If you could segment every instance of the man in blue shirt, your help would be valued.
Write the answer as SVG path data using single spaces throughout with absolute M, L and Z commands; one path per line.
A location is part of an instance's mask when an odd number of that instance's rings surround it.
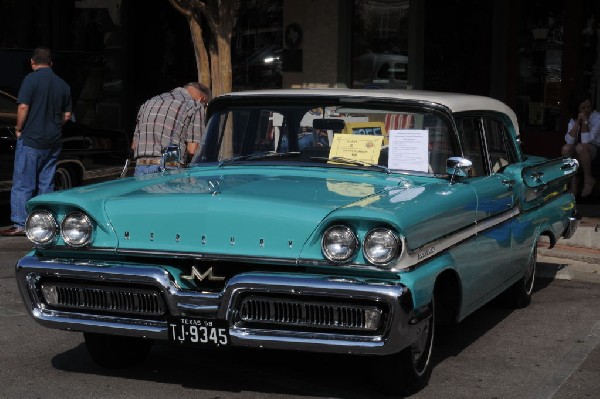
M 0 231 L 1 236 L 25 236 L 25 223 L 27 216 L 25 204 L 33 196 L 53 191 L 54 185 L 53 180 L 57 162 L 62 148 L 62 125 L 71 118 L 72 103 L 69 85 L 51 70 L 52 60 L 51 50 L 41 47 L 35 49 L 31 61 L 32 72 L 25 77 L 18 94 L 17 119 L 15 129 L 17 139 L 11 195 L 11 219 L 14 224 L 11 228 Z

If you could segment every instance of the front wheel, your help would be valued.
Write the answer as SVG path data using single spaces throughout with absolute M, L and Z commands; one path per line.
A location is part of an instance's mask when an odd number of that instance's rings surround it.
M 373 370 L 376 379 L 384 390 L 389 393 L 398 393 L 406 396 L 414 393 L 420 390 L 427 385 L 432 372 L 432 353 L 434 341 L 435 329 L 435 318 L 434 301 L 432 300 L 430 307 L 430 312 L 427 322 L 422 324 L 417 340 L 413 344 L 396 354 L 386 356 L 378 361 Z
M 99 365 L 106 368 L 125 368 L 140 362 L 147 356 L 151 348 L 153 341 L 151 340 L 134 337 L 118 336 L 93 333 L 84 333 L 84 337 L 87 349 L 93 361 Z

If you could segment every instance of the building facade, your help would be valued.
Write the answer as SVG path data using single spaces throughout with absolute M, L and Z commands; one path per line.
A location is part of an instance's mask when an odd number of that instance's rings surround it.
M 505 102 L 518 113 L 524 151 L 545 156 L 559 156 L 573 98 L 585 94 L 591 97 L 596 107 L 600 105 L 598 41 L 600 2 L 591 0 L 330 0 L 251 0 L 242 2 L 232 40 L 233 90 L 282 87 L 338 87 L 418 89 L 452 91 L 492 96 Z M 67 79 L 75 92 L 77 118 L 98 126 L 132 130 L 139 104 L 151 96 L 197 78 L 193 49 L 186 20 L 165 0 L 154 0 L 141 3 L 132 0 L 5 0 L 0 5 L 0 60 L 3 71 L 0 77 L 0 88 L 16 90 L 27 70 L 30 48 L 46 44 L 56 52 L 55 69 Z

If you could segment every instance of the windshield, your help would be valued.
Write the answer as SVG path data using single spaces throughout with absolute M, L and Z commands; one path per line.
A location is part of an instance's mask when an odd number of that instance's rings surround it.
M 282 99 L 279 104 L 243 105 L 237 104 L 214 111 L 209 119 L 202 149 L 194 158 L 192 163 L 218 163 L 222 166 L 262 163 L 353 168 L 367 168 L 384 171 L 414 172 L 437 175 L 446 173 L 446 161 L 449 157 L 459 155 L 455 148 L 451 126 L 441 113 L 428 109 L 417 109 L 413 106 L 405 109 L 393 108 L 382 108 L 381 104 L 373 105 L 347 105 L 320 103 L 296 100 L 287 105 Z

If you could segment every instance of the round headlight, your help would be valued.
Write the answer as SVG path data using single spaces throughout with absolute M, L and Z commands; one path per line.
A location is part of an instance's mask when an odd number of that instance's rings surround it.
M 80 212 L 72 212 L 65 217 L 61 224 L 61 235 L 63 239 L 69 246 L 80 247 L 87 245 L 90 241 L 92 233 L 92 222 L 88 216 Z
M 391 230 L 383 228 L 377 228 L 368 232 L 364 240 L 363 252 L 366 259 L 369 262 L 376 265 L 385 265 L 395 258 L 400 253 L 401 243 L 397 236 Z
M 54 217 L 50 212 L 44 211 L 33 211 L 28 217 L 25 224 L 26 234 L 29 240 L 38 245 L 46 245 L 52 243 L 57 234 L 57 223 Z
M 358 240 L 355 234 L 348 226 L 336 225 L 327 229 L 323 235 L 322 240 L 322 250 L 325 257 L 329 260 L 335 262 L 346 262 L 355 255 L 358 247 Z

